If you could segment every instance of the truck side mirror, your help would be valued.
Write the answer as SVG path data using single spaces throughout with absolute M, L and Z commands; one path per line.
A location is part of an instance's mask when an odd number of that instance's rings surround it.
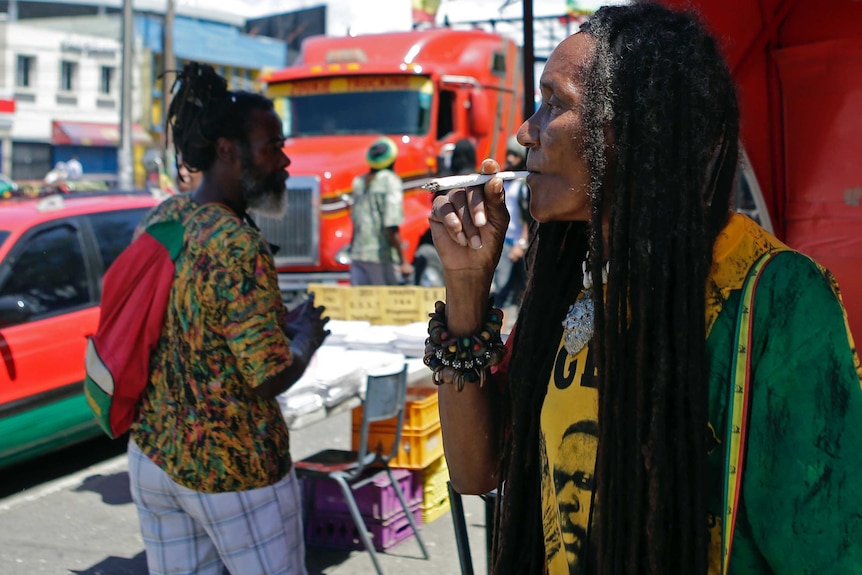
M 490 133 L 492 124 L 492 107 L 489 102 L 488 93 L 480 89 L 476 88 L 471 90 L 469 100 L 470 104 L 469 117 L 470 129 L 472 135 L 479 138 L 487 136 Z

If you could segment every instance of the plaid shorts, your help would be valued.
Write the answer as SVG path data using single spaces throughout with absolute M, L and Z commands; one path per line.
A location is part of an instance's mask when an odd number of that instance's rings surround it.
M 299 483 L 293 470 L 275 485 L 246 491 L 219 493 L 201 493 L 179 485 L 141 451 L 131 438 L 128 447 L 130 485 L 132 497 L 137 507 L 150 575 L 183 574 L 222 575 L 225 568 L 233 575 L 306 575 Z

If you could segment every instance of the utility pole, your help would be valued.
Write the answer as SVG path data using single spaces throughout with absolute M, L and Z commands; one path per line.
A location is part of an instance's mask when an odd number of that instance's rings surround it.
M 523 52 L 522 56 L 523 66 L 524 97 L 523 106 L 523 116 L 525 120 L 533 115 L 535 108 L 535 81 L 534 77 L 535 63 L 534 33 L 533 18 L 533 4 L 532 0 L 523 0 Z
M 131 110 L 132 106 L 132 63 L 133 53 L 132 49 L 133 39 L 133 9 L 132 0 L 123 0 L 122 59 L 120 122 L 120 146 L 118 152 L 118 182 L 120 189 L 131 190 L 134 186 L 134 172 L 133 163 Z
M 167 0 L 163 33 L 162 101 L 163 101 L 162 126 L 165 131 L 164 137 L 165 151 L 165 166 L 169 174 L 176 176 L 173 172 L 175 165 L 172 135 L 166 124 L 167 115 L 172 99 L 171 88 L 175 79 L 177 67 L 174 49 L 173 35 L 175 12 L 175 0 Z

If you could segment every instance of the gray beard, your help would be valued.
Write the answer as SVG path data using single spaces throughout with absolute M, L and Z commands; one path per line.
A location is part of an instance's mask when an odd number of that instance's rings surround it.
M 268 188 L 263 185 L 244 169 L 240 181 L 242 195 L 245 201 L 248 210 L 257 214 L 270 217 L 280 217 L 284 215 L 286 207 L 286 189 L 283 188 L 278 191 Z

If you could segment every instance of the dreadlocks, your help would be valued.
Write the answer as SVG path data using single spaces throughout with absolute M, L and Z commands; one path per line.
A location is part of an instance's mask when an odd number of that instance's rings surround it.
M 261 95 L 244 91 L 228 91 L 226 81 L 209 65 L 190 62 L 179 72 L 171 90 L 176 93 L 170 104 L 166 118 L 166 129 L 172 130 L 178 169 L 180 161 L 191 171 L 206 171 L 216 159 L 216 141 L 222 137 L 246 143 L 252 110 L 273 111 L 272 101 Z
M 567 308 L 581 289 L 583 255 L 588 252 L 592 277 L 601 277 L 602 255 L 610 254 L 608 293 L 594 289 L 596 332 L 592 343 L 599 384 L 599 444 L 596 468 L 597 491 L 585 572 L 618 575 L 671 573 L 706 574 L 708 541 L 706 499 L 707 362 L 705 352 L 705 289 L 713 241 L 726 222 L 737 160 L 738 112 L 733 82 L 715 43 L 693 16 L 646 3 L 602 8 L 581 28 L 596 40 L 596 55 L 587 80 L 582 115 L 587 133 L 584 149 L 590 166 L 591 222 L 540 224 L 528 263 L 532 271 L 515 337 L 507 398 L 510 427 L 503 446 L 494 555 L 494 573 L 541 573 L 544 562 L 539 461 L 540 415 Z M 609 248 L 603 245 L 601 223 L 609 210 Z

